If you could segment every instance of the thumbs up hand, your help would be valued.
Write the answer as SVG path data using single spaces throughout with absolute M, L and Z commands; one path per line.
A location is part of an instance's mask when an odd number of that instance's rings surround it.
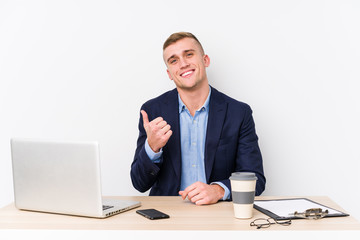
M 143 125 L 147 135 L 147 139 L 150 147 L 154 152 L 159 152 L 161 148 L 165 146 L 169 139 L 172 134 L 172 130 L 170 130 L 170 125 L 165 121 L 164 121 L 162 117 L 158 117 L 150 122 L 149 121 L 147 113 L 143 110 L 141 110 L 141 112 L 143 119 Z

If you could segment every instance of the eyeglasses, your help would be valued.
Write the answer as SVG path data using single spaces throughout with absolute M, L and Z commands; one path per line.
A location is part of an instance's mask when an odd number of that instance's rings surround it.
M 256 229 L 267 228 L 274 224 L 279 224 L 283 226 L 288 226 L 292 224 L 291 219 L 281 220 L 277 220 L 273 218 L 260 218 L 256 219 L 250 223 L 250 226 L 255 226 L 258 228 Z

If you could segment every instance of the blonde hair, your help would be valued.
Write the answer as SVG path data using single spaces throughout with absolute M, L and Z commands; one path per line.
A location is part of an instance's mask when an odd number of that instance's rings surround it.
M 192 33 L 188 32 L 178 32 L 170 35 L 164 43 L 163 46 L 163 50 L 164 50 L 169 46 L 172 44 L 173 44 L 182 39 L 187 38 L 191 38 L 195 40 L 199 45 L 202 52 L 204 55 L 204 51 L 202 46 L 198 39 Z

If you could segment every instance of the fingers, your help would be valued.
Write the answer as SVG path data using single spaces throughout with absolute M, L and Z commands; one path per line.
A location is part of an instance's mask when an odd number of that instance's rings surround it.
M 161 129 L 167 125 L 166 121 L 164 121 L 162 117 L 158 117 L 150 122 L 149 121 L 148 115 L 145 110 L 141 110 L 141 115 L 142 113 L 144 128 L 146 129 L 150 123 L 154 129 L 155 126 L 157 129 Z M 170 125 L 169 126 L 170 128 Z
M 171 136 L 173 132 L 171 131 L 173 130 L 170 130 L 166 132 L 164 136 L 165 137 L 163 138 L 168 140 Z
M 202 193 L 200 193 L 198 194 L 191 199 L 191 201 L 197 205 L 211 204 L 210 203 L 208 200 L 208 197 L 204 196 L 204 194 Z
M 179 192 L 179 193 L 182 197 L 182 198 L 184 201 L 186 197 L 191 201 L 192 201 L 191 199 L 196 195 L 198 194 L 200 189 L 199 190 L 199 186 L 198 186 L 200 182 L 197 182 L 192 184 L 182 191 Z
M 183 201 L 187 197 L 190 201 L 196 204 L 196 205 L 211 204 L 218 202 L 219 199 L 221 199 L 221 194 L 219 194 L 219 190 L 218 187 L 222 188 L 221 187 L 215 184 L 216 185 L 210 185 L 200 182 L 196 182 L 188 187 L 183 191 L 179 191 L 179 193 L 182 197 Z
M 167 126 L 169 127 L 168 131 L 170 129 L 170 125 L 166 124 L 168 123 L 160 117 L 159 117 L 155 119 L 154 119 L 152 123 L 155 126 L 159 129 L 162 129 Z
M 154 152 L 158 152 L 168 141 L 172 134 L 171 126 L 161 117 L 157 117 L 157 118 L 151 121 L 150 122 L 147 113 L 143 110 L 141 110 L 141 112 L 143 120 L 143 125 L 146 132 L 147 136 L 148 143 L 150 147 Z
M 141 113 L 143 118 L 144 128 L 146 129 L 145 125 L 146 127 L 149 123 L 149 121 L 147 113 L 143 110 L 141 110 Z
M 163 127 L 162 128 L 162 132 L 163 130 L 164 134 L 168 132 L 170 130 L 171 126 L 168 124 L 167 124 Z
M 169 131 L 170 131 L 171 126 L 165 121 L 164 121 L 162 117 L 159 117 L 147 124 L 149 130 L 150 130 L 152 134 L 157 134 L 160 138 L 163 134 L 164 135 Z

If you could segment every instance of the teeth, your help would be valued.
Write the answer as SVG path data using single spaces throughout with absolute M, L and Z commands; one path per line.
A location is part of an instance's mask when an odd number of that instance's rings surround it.
M 192 71 L 189 71 L 185 73 L 181 76 L 186 76 L 192 73 Z

